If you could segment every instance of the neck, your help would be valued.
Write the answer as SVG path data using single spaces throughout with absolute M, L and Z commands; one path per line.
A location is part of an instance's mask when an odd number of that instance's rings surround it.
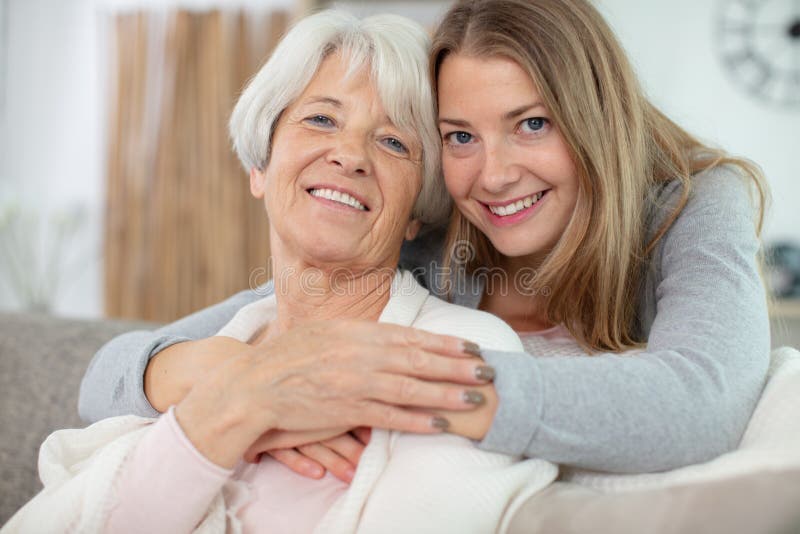
M 353 319 L 376 321 L 389 301 L 392 282 L 396 273 L 396 267 L 384 266 L 353 269 L 310 262 L 296 257 L 290 257 L 273 248 L 273 269 L 277 310 L 276 319 L 269 324 L 266 334 L 267 338 L 279 335 L 304 322 L 337 319 Z
M 481 301 L 480 308 L 496 315 L 505 321 L 516 331 L 537 331 L 555 326 L 545 319 L 544 312 L 545 299 L 542 294 L 543 289 L 530 286 L 531 279 L 541 262 L 531 261 L 531 258 L 518 258 L 502 257 L 501 262 L 501 270 L 503 274 L 502 284 L 488 277 L 486 290 Z

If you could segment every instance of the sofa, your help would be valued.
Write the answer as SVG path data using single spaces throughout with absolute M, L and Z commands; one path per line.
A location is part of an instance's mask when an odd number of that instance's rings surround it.
M 123 332 L 134 329 L 153 327 L 146 323 L 100 320 L 81 320 L 57 318 L 46 315 L 14 313 L 0 313 L 0 390 L 2 397 L 0 416 L 0 524 L 4 524 L 14 512 L 41 489 L 37 471 L 38 448 L 49 433 L 60 428 L 76 428 L 85 426 L 76 413 L 80 381 L 93 355 L 106 341 Z
M 509 528 L 511 534 L 547 533 L 581 533 L 652 534 L 685 533 L 800 534 L 800 465 L 785 469 L 767 469 L 708 482 L 676 485 L 667 488 L 621 493 L 609 493 L 559 480 L 525 502 L 512 519 Z M 77 399 L 81 377 L 95 351 L 107 340 L 124 331 L 153 326 L 145 323 L 102 320 L 75 320 L 28 314 L 0 313 L 0 391 L 3 397 L 0 419 L 0 525 L 41 489 L 36 466 L 39 445 L 51 431 L 61 428 L 84 426 L 77 415 Z

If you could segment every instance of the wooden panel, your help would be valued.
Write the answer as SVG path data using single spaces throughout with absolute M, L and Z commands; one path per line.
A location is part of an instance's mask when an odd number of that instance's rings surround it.
M 238 12 L 199 12 L 177 11 L 164 20 L 145 13 L 123 14 L 116 16 L 116 86 L 109 138 L 105 248 L 105 308 L 108 316 L 169 322 L 248 287 L 251 273 L 268 263 L 268 226 L 262 204 L 250 197 L 248 178 L 231 149 L 226 124 L 241 89 L 266 58 L 287 25 L 286 13 L 274 13 L 256 21 Z

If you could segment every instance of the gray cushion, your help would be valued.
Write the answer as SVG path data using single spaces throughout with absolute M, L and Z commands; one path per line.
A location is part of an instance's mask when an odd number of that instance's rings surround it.
M 0 525 L 8 520 L 11 515 L 42 488 L 37 473 L 38 449 L 47 435 L 56 429 L 84 426 L 77 415 L 77 403 L 80 381 L 92 356 L 103 343 L 122 332 L 143 327 L 143 323 L 107 321 L 71 320 L 38 315 L 0 313 L 0 394 L 2 398 L 0 415 Z

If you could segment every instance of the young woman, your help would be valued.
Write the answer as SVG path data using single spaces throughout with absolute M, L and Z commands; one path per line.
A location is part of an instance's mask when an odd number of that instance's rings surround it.
M 449 294 L 454 302 L 492 312 L 513 326 L 525 341 L 528 353 L 482 352 L 496 377 L 485 393 L 490 417 L 476 417 L 470 432 L 482 449 L 537 457 L 577 467 L 618 472 L 659 471 L 706 460 L 736 447 L 764 383 L 769 357 L 769 329 L 765 292 L 759 273 L 759 236 L 767 190 L 755 165 L 702 144 L 660 113 L 645 97 L 616 38 L 597 11 L 585 0 L 469 0 L 459 2 L 446 14 L 435 35 L 431 61 L 438 98 L 444 179 L 457 207 L 446 233 L 432 229 L 409 245 L 401 262 L 427 281 L 431 291 Z M 207 340 L 242 307 L 260 296 L 246 291 L 218 305 L 154 332 L 133 332 L 112 340 L 97 353 L 82 383 L 80 411 L 87 421 L 122 413 L 153 415 L 180 401 L 200 374 L 227 355 Z M 320 337 L 352 354 L 387 352 L 412 356 L 419 351 L 379 324 L 365 326 L 357 338 L 342 335 L 341 324 L 331 321 L 323 332 L 297 333 L 285 350 L 312 353 Z M 361 445 L 343 435 L 339 440 L 296 449 L 266 451 L 299 472 L 319 477 L 323 466 L 344 479 Z M 117 383 L 134 384 L 134 388 L 116 388 Z

